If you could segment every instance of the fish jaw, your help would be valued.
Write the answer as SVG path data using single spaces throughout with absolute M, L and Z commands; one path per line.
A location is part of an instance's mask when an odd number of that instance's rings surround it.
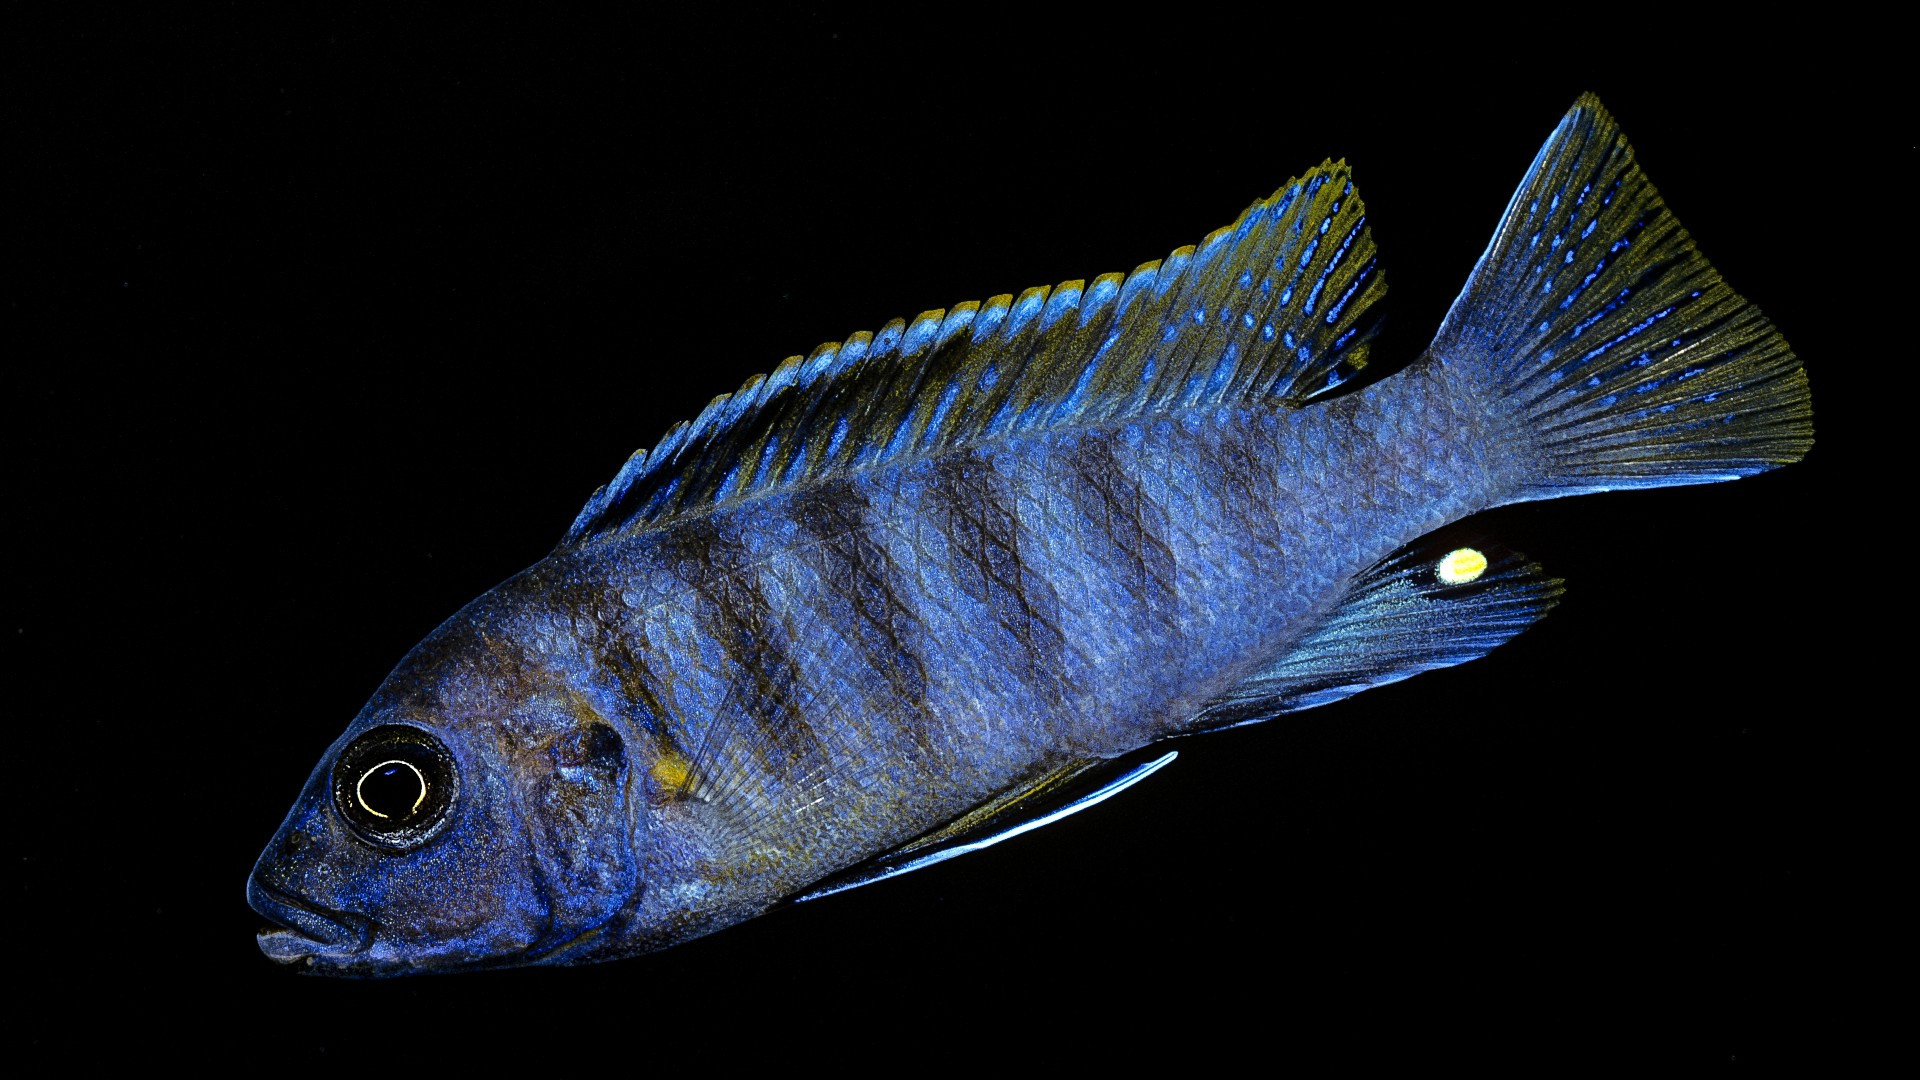
M 346 960 L 365 952 L 374 940 L 372 920 L 356 914 L 334 911 L 266 884 L 255 874 L 248 882 L 247 899 L 254 911 L 278 925 L 262 930 L 256 937 L 262 952 L 277 963 L 288 964 Z
M 256 939 L 261 952 L 277 964 L 300 967 L 306 973 L 363 978 L 492 966 L 513 966 L 527 962 L 524 948 L 510 949 L 491 956 L 487 950 L 474 951 L 465 939 L 443 943 L 439 948 L 412 948 L 382 932 L 380 924 L 367 916 L 333 909 L 260 881 L 257 875 L 248 883 L 248 902 L 257 913 L 277 924 L 259 931 Z

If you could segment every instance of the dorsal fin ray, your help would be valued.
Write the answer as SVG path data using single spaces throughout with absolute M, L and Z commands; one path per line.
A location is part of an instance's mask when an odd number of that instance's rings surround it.
M 583 508 L 560 545 L 571 548 L 605 535 L 657 525 L 722 502 L 917 456 L 943 453 L 981 440 L 1065 425 L 1085 426 L 1238 401 L 1302 402 L 1328 392 L 1365 364 L 1385 286 L 1363 208 L 1344 163 L 1327 162 L 1252 204 L 1234 224 L 1126 275 L 1108 274 L 928 312 L 794 357 L 713 401 L 693 421 L 672 427 L 650 452 L 638 452 Z

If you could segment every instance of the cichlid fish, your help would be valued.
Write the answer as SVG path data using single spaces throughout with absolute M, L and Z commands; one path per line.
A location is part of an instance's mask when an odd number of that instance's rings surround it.
M 1401 373 L 1341 394 L 1342 383 L 1365 365 L 1384 287 L 1362 204 L 1343 163 L 1325 163 L 1252 205 L 1233 225 L 1135 270 L 931 312 L 787 360 L 636 455 L 590 500 L 550 556 L 465 607 L 406 656 L 320 762 L 248 880 L 248 902 L 276 925 L 258 938 L 268 956 L 328 973 L 374 975 L 518 964 L 578 964 L 654 951 L 801 900 L 910 871 L 1044 824 L 1121 791 L 1171 760 L 1156 741 L 1269 718 L 1483 655 L 1545 615 L 1562 589 L 1536 565 L 1489 540 L 1457 541 L 1442 527 L 1491 506 L 1592 492 L 1730 480 L 1799 460 L 1812 444 L 1811 406 L 1803 369 L 1769 320 L 1722 282 L 1657 195 L 1607 112 L 1589 95 L 1576 102 L 1538 154 L 1428 350 Z

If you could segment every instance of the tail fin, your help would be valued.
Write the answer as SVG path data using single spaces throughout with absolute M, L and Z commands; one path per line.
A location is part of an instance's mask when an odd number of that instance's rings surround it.
M 1701 483 L 1738 478 L 1799 460 L 1812 444 L 1811 404 L 1804 372 L 1783 338 L 1758 309 L 1733 292 L 1697 249 L 1635 163 L 1633 150 L 1596 97 L 1581 96 L 1539 152 L 1484 253 L 1438 333 L 1432 350 L 1448 362 L 1482 369 L 1488 387 L 1513 401 L 1541 466 L 1520 497 L 1535 499 L 1614 489 Z

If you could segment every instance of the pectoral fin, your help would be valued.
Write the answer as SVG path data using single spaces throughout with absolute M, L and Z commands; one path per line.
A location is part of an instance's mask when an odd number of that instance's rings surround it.
M 793 902 L 804 902 L 897 876 L 982 849 L 1059 820 L 1101 802 L 1161 769 L 1177 757 L 1177 752 L 1167 752 L 1143 761 L 1138 756 L 1075 762 L 1029 782 L 1010 788 L 945 826 L 893 850 L 826 879 L 793 898 Z

